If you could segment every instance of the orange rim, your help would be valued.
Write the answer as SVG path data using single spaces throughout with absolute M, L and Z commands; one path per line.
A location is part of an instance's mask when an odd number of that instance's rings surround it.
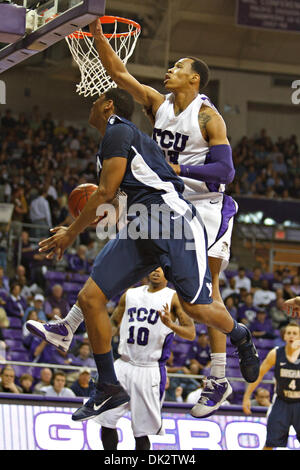
M 104 33 L 105 37 L 109 39 L 113 37 L 116 38 L 136 35 L 141 29 L 141 26 L 136 22 L 132 20 L 120 17 L 114 16 L 102 16 L 104 17 L 100 17 L 102 25 L 103 24 L 111 24 L 115 23 L 115 21 L 122 23 L 127 24 L 134 26 L 135 29 L 129 32 L 119 33 L 115 33 L 107 34 L 109 33 Z M 85 37 L 92 37 L 92 34 L 90 32 L 76 31 L 74 32 L 67 37 L 71 38 L 82 39 Z

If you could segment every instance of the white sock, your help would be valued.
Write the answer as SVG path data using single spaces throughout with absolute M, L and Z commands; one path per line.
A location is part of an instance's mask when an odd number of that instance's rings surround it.
M 67 322 L 71 328 L 72 332 L 75 333 L 75 332 L 81 323 L 84 319 L 84 317 L 82 311 L 78 305 L 74 304 L 71 309 L 68 313 L 66 317 L 63 319 L 67 321 Z
M 211 353 L 211 359 L 212 359 L 210 371 L 210 375 L 219 378 L 223 378 L 225 377 L 226 359 L 226 353 Z

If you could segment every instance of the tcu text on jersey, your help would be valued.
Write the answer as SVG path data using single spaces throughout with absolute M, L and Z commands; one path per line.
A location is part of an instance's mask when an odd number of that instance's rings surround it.
M 134 307 L 130 307 L 127 312 L 129 316 L 129 322 L 133 322 L 134 320 L 134 316 L 136 313 L 136 320 L 142 322 L 147 321 L 148 323 L 153 325 L 157 323 L 159 316 L 159 315 L 158 311 L 152 308 L 149 311 L 147 308 L 141 307 L 140 308 Z
M 153 128 L 153 138 L 164 151 L 166 156 L 167 161 L 170 161 L 171 163 L 178 164 L 179 153 L 185 150 L 186 146 L 189 136 L 182 134 L 178 132 L 173 133 L 172 131 L 168 129 L 164 130 L 157 128 Z

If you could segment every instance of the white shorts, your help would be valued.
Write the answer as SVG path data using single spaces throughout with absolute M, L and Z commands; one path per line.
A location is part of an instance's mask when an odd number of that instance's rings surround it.
M 151 435 L 164 435 L 164 430 L 162 426 L 161 407 L 162 406 L 160 390 L 162 381 L 161 371 L 158 364 L 150 367 L 134 365 L 121 359 L 117 359 L 114 364 L 117 377 L 121 384 L 130 396 L 130 402 L 113 409 L 105 412 L 94 418 L 95 421 L 102 426 L 112 429 L 116 429 L 118 420 L 127 412 L 131 411 L 131 424 L 134 437 L 139 437 Z M 165 374 L 165 367 L 163 373 Z
M 214 194 L 211 198 L 200 199 L 191 201 L 192 203 L 197 209 L 202 219 L 207 232 L 208 244 L 208 256 L 211 257 L 222 259 L 222 263 L 221 270 L 227 269 L 230 257 L 231 238 L 233 226 L 234 217 L 237 213 L 238 207 L 237 203 L 228 195 L 221 193 L 217 195 Z

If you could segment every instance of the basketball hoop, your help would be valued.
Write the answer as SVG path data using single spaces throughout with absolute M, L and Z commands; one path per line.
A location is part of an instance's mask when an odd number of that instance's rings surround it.
M 116 84 L 107 73 L 100 60 L 99 55 L 94 44 L 94 39 L 91 33 L 78 30 L 65 38 L 73 58 L 78 65 L 81 75 L 81 81 L 77 85 L 76 90 L 79 95 L 83 95 L 84 97 L 103 94 L 109 89 L 117 86 Z M 132 54 L 135 48 L 137 40 L 141 31 L 140 25 L 134 21 L 129 19 L 113 16 L 104 16 L 100 18 L 102 25 L 111 25 L 114 30 L 104 34 L 119 57 L 125 65 Z

